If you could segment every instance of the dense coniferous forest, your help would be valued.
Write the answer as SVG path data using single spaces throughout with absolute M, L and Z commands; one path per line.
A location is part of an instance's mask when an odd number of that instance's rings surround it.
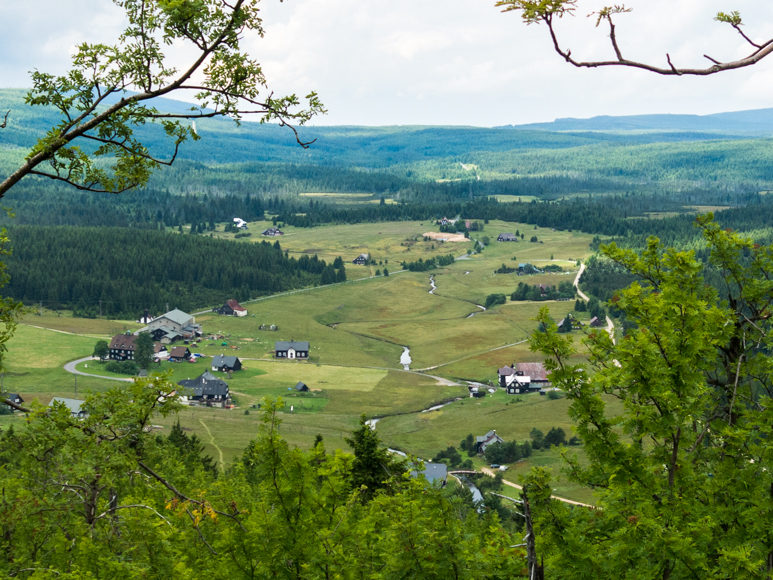
M 316 257 L 288 258 L 278 243 L 241 244 L 200 236 L 169 234 L 164 232 L 118 228 L 31 227 L 18 226 L 9 230 L 15 251 L 7 262 L 12 281 L 4 288 L 5 294 L 29 303 L 42 303 L 49 308 L 71 308 L 81 315 L 96 315 L 100 311 L 107 316 L 139 316 L 145 307 L 155 314 L 165 311 L 167 307 L 188 310 L 218 303 L 230 298 L 243 299 L 320 283 L 326 263 Z

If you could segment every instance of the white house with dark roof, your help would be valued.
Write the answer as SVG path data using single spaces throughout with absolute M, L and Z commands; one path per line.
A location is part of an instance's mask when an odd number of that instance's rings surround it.
M 368 253 L 361 253 L 358 257 L 353 260 L 353 264 L 360 265 L 366 265 L 370 259 L 370 254 Z
M 275 358 L 287 359 L 291 360 L 296 359 L 308 359 L 309 355 L 310 345 L 309 341 L 277 341 L 275 344 Z
M 210 366 L 213 371 L 227 372 L 232 371 L 237 371 L 242 369 L 242 365 L 240 359 L 235 356 L 226 356 L 222 354 L 213 357 Z

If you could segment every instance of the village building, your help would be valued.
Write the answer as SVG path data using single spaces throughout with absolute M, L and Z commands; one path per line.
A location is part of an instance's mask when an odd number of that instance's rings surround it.
M 536 392 L 550 386 L 550 382 L 548 379 L 548 373 L 543 363 L 533 362 L 531 363 L 518 363 L 498 369 L 499 382 L 499 386 L 506 389 L 508 394 L 521 394 L 531 392 Z
M 24 403 L 24 399 L 19 395 L 15 393 L 7 393 L 1 396 L 11 402 L 17 405 L 20 405 Z M 17 410 L 12 407 L 11 408 L 13 413 Z
M 233 220 L 235 227 L 239 229 L 248 229 L 248 227 L 247 222 L 240 218 L 236 217 Z
M 498 242 L 518 242 L 518 238 L 514 234 L 510 233 L 500 233 L 497 239 Z
M 280 236 L 284 235 L 284 232 L 283 232 L 277 228 L 273 227 L 265 230 L 262 233 L 263 236 L 268 236 L 273 237 Z
M 202 335 L 201 325 L 196 324 L 194 317 L 178 309 L 174 309 L 148 323 L 147 329 L 152 335 L 154 340 L 167 344 L 182 339 L 194 339 Z
M 234 299 L 231 299 L 226 301 L 224 305 L 218 308 L 213 308 L 213 311 L 219 314 L 224 315 L 242 317 L 247 315 L 247 310 L 239 304 L 239 302 Z
M 169 357 L 169 353 L 166 346 L 160 343 L 154 343 L 154 357 L 159 360 L 163 359 L 167 359 Z
M 293 341 L 277 341 L 275 344 L 275 358 L 291 359 L 308 359 L 310 347 L 308 340 L 299 342 Z
M 70 410 L 72 416 L 81 419 L 87 417 L 88 413 L 82 409 L 82 404 L 86 401 L 73 399 L 57 397 L 54 397 L 49 404 L 49 407 L 54 407 L 58 403 L 62 404 Z
M 470 230 L 472 226 L 472 222 L 469 220 L 465 220 L 465 228 L 468 230 Z
M 301 392 L 309 392 L 310 390 L 308 386 L 304 383 L 302 382 L 298 382 L 295 387 L 294 387 L 296 391 Z
M 606 324 L 605 323 L 597 317 L 593 317 L 588 324 L 592 327 L 602 327 Z
M 235 356 L 226 356 L 222 354 L 213 357 L 210 365 L 212 370 L 221 372 L 238 371 L 242 369 L 242 364 L 239 358 Z
M 206 371 L 195 379 L 182 380 L 177 383 L 187 390 L 183 395 L 184 400 L 192 404 L 203 404 L 207 406 L 222 407 L 230 406 L 231 402 L 228 383 L 213 375 L 208 371 Z
M 136 335 L 127 332 L 127 333 L 114 336 L 109 345 L 109 352 L 108 359 L 118 361 L 133 360 L 134 356 Z
M 183 346 L 175 346 L 169 353 L 169 360 L 173 362 L 181 362 L 190 360 L 191 356 L 191 352 L 187 347 Z
M 370 254 L 366 253 L 363 253 L 353 260 L 353 264 L 362 265 L 366 265 L 370 259 Z
M 504 443 L 503 439 L 497 435 L 495 430 L 491 430 L 485 435 L 476 437 L 476 450 L 478 454 L 483 454 L 488 446 L 497 443 Z

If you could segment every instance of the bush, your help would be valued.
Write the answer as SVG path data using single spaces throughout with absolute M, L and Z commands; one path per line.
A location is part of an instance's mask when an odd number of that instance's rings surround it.
M 126 360 L 128 361 L 111 361 L 105 365 L 105 370 L 115 373 L 120 374 L 132 375 L 136 375 L 139 369 L 136 363 Z
M 500 304 L 505 304 L 507 299 L 505 294 L 491 294 L 486 297 L 485 306 L 487 309 Z
M 551 400 L 556 400 L 561 398 L 561 394 L 557 391 L 549 391 L 547 394 L 547 398 Z
M 538 241 L 538 240 L 537 236 L 533 236 L 530 238 L 530 242 L 533 243 L 537 243 Z

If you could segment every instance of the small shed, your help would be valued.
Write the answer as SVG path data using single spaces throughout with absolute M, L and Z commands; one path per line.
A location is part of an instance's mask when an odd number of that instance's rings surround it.
M 302 382 L 298 382 L 295 387 L 294 387 L 296 391 L 301 392 L 309 392 L 310 390 L 308 386 L 304 383 Z

